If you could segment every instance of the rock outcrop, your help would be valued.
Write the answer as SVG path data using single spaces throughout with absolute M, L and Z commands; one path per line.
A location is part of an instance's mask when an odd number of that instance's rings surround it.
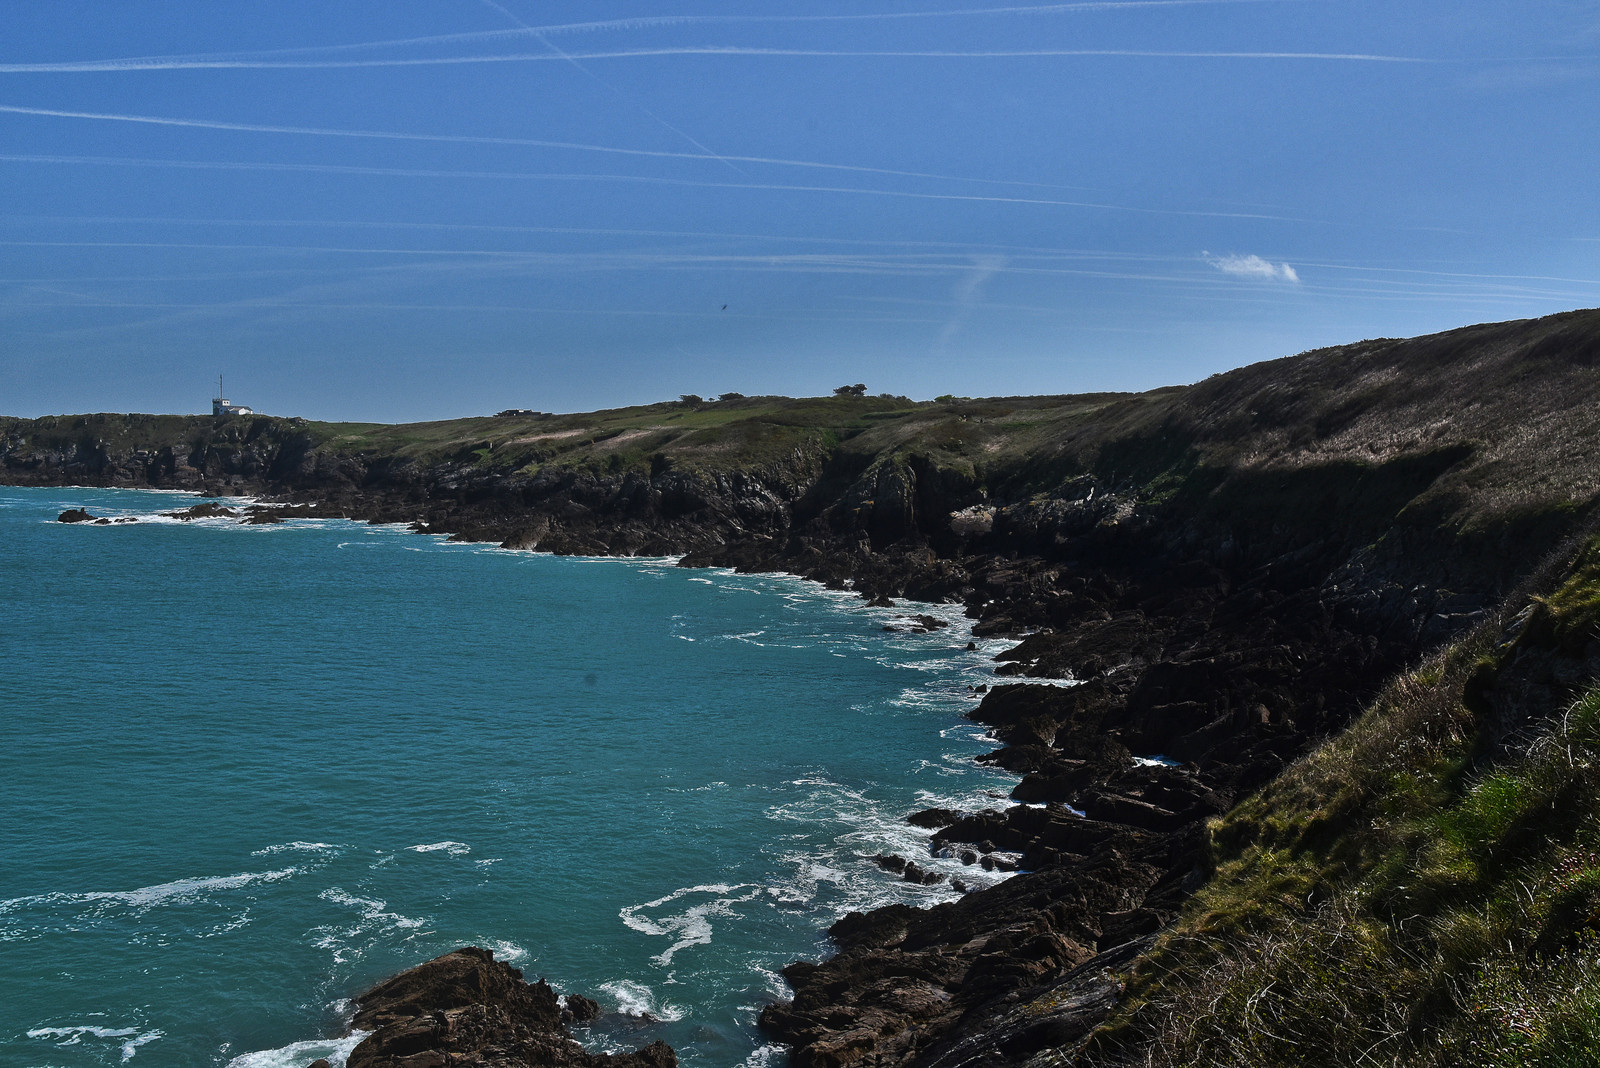
M 378 985 L 358 998 L 352 1029 L 371 1032 L 347 1058 L 348 1068 L 677 1068 L 675 1051 L 660 1041 L 628 1055 L 596 1054 L 583 1049 L 566 1031 L 556 993 L 542 980 L 527 984 L 518 970 L 496 960 L 488 950 L 468 946 L 417 966 Z

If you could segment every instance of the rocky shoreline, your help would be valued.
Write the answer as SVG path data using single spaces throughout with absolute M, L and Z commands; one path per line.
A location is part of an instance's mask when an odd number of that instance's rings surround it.
M 100 444 L 66 450 L 13 430 L 0 449 L 0 481 L 152 486 L 253 494 L 273 502 L 259 512 L 407 523 L 417 531 L 552 553 L 681 555 L 681 565 L 791 572 L 878 600 L 901 597 L 963 603 L 978 634 L 1019 636 L 973 715 L 1003 746 L 985 759 L 1022 775 L 1011 807 L 973 816 L 915 813 L 938 849 L 977 864 L 1016 854 L 1021 872 L 1001 884 L 926 911 L 896 906 L 846 917 L 831 929 L 836 955 L 786 968 L 794 999 L 764 1010 L 762 1026 L 792 1047 L 796 1068 L 1064 1064 L 1117 1003 L 1122 973 L 1210 874 L 1205 825 L 1349 722 L 1390 676 L 1477 622 L 1595 511 L 1600 479 L 1588 414 L 1600 397 L 1600 313 L 1578 313 L 1400 342 L 1368 342 L 1241 369 L 1189 388 L 1112 401 L 1060 398 L 1052 438 L 985 419 L 1017 418 L 1020 400 L 950 407 L 915 431 L 865 429 L 840 442 L 821 434 L 743 462 L 663 449 L 640 460 L 490 466 L 495 440 L 430 457 L 343 452 L 284 420 L 209 424 L 191 448 L 133 456 Z M 904 877 L 920 858 L 885 858 Z M 1072 678 L 1075 687 L 1028 682 Z
M 997 663 L 997 679 L 969 717 L 990 729 L 1002 747 L 982 759 L 1021 775 L 1010 808 L 966 816 L 934 809 L 907 817 L 935 831 L 930 848 L 975 864 L 1021 868 L 1008 881 L 927 911 L 898 906 L 848 916 L 829 930 L 838 952 L 824 962 L 798 962 L 783 970 L 795 996 L 762 1012 L 761 1028 L 791 1047 L 796 1068 L 903 1065 L 1019 1064 L 1082 1042 L 1117 1003 L 1119 976 L 1207 876 L 1203 825 L 1348 719 L 1386 677 L 1447 631 L 1408 587 L 1405 598 L 1336 593 L 1327 582 L 1305 590 L 1300 569 L 1259 569 L 1240 582 L 1238 569 L 1167 554 L 1157 522 L 1120 531 L 1116 545 L 1098 521 L 1085 524 L 1077 560 L 972 554 L 951 559 L 916 550 L 818 552 L 811 544 L 766 545 L 759 556 L 747 542 L 686 552 L 681 563 L 801 573 L 839 587 L 849 584 L 870 601 L 927 596 L 958 580 L 979 634 L 1027 635 Z M 483 1059 L 455 1044 L 480 1041 L 500 1050 L 508 1039 L 484 1021 L 505 1010 L 496 1000 L 466 1023 L 444 1026 L 419 1014 L 403 1030 L 406 1055 L 350 1060 L 350 1066 L 564 1063 L 547 1047 L 518 1046 L 524 1059 Z M 393 522 L 400 506 L 387 495 L 306 502 L 293 490 L 279 501 L 240 508 L 209 500 L 172 515 L 269 523 L 290 515 Z M 517 535 L 435 510 L 410 524 L 414 530 L 516 546 Z M 919 857 L 880 858 L 893 875 L 917 880 Z M 1143 558 L 1127 552 L 1127 540 L 1144 536 Z M 454 1060 L 415 1059 L 426 1048 Z M 1074 687 L 1030 681 L 1076 679 Z

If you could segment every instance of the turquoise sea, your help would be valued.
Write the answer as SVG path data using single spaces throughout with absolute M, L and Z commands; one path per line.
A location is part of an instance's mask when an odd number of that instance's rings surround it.
M 948 886 L 912 887 L 877 868 L 874 853 L 924 857 L 928 839 L 902 817 L 929 804 L 968 809 L 1001 805 L 1014 780 L 971 762 L 993 745 L 964 716 L 1003 642 L 967 651 L 967 624 L 953 606 L 882 609 L 794 578 L 675 568 L 668 560 L 604 560 L 517 553 L 344 521 L 295 521 L 272 527 L 161 518 L 195 498 L 151 491 L 0 488 L 0 1065 L 296 1066 L 342 1051 L 348 997 L 381 978 L 463 944 L 480 944 L 561 990 L 593 995 L 612 1014 L 583 1040 L 605 1050 L 668 1040 L 689 1068 L 754 1067 L 782 1057 L 753 1028 L 760 1006 L 783 995 L 782 964 L 827 952 L 821 930 L 844 912 L 894 901 L 930 903 L 954 896 Z M 953 624 L 928 635 L 885 632 L 898 616 L 928 610 Z M 141 521 L 110 526 L 56 524 L 58 512 L 73 506 Z M 979 885 L 997 877 L 938 858 L 931 866 Z

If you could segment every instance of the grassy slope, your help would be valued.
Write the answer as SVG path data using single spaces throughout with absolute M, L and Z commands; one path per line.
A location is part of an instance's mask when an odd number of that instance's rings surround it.
M 1544 590 L 1394 682 L 1354 726 L 1208 828 L 1215 875 L 1130 978 L 1127 1008 L 1098 1038 L 1102 1063 L 1165 1065 L 1600 1065 L 1600 686 L 1600 541 L 1597 537 L 1535 586 Z
M 648 466 L 652 457 L 692 471 L 758 467 L 797 447 L 819 446 L 831 451 L 843 445 L 869 463 L 906 451 L 936 454 L 941 463 L 974 472 L 980 468 L 1013 466 L 1016 458 L 1054 440 L 1063 425 L 1083 424 L 1126 395 L 1094 395 L 1077 397 L 1007 398 L 920 404 L 893 398 L 752 398 L 687 406 L 670 403 L 589 413 L 539 417 L 492 417 L 386 427 L 331 427 L 327 447 L 376 455 L 397 455 L 425 462 L 470 456 L 495 470 L 526 470 L 548 465 L 616 471 Z M 1160 397 L 1170 390 L 1142 397 Z

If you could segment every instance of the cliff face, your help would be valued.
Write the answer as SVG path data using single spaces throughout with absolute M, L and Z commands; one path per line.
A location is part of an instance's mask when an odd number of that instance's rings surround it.
M 1015 684 L 996 687 L 974 713 L 1005 746 L 988 758 L 1025 775 L 1014 796 L 1031 804 L 946 824 L 935 843 L 977 861 L 1018 853 L 1026 875 L 925 914 L 893 909 L 841 922 L 835 959 L 789 969 L 796 999 L 763 1017 L 805 1065 L 1020 1063 L 1082 1036 L 1118 998 L 1106 971 L 1128 962 L 1206 878 L 1200 822 L 1253 792 L 1321 739 L 1343 728 L 1391 674 L 1482 620 L 1536 563 L 1589 518 L 1600 490 L 1600 448 L 1591 417 L 1600 394 L 1600 312 L 1323 349 L 1150 394 L 973 400 L 917 405 L 896 398 L 758 399 L 547 418 L 485 419 L 373 428 L 253 417 L 92 416 L 0 421 L 0 477 L 11 482 L 194 487 L 319 502 L 323 511 L 548 552 L 684 555 L 683 564 L 791 571 L 874 595 L 964 601 L 981 632 L 1028 634 L 999 670 Z M 1075 688 L 1027 686 L 1026 678 L 1068 675 L 1084 681 Z M 1176 765 L 1134 763 L 1159 753 Z

